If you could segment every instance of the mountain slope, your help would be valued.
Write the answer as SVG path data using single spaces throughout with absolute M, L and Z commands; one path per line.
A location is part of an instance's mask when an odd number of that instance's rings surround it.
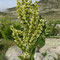
M 55 19 L 60 20 L 60 0 L 41 0 L 38 2 L 39 8 L 39 15 L 40 15 L 44 18 L 53 20 L 54 19 L 55 20 L 57 20 Z M 13 17 L 12 16 L 15 18 L 19 17 L 17 15 L 17 11 L 16 13 L 17 8 L 15 7 L 11 8 L 9 8 L 8 11 L 9 16 Z

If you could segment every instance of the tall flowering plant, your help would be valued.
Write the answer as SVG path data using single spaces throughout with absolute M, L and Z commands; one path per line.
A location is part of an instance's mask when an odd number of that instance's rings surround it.
M 35 48 L 39 45 L 41 44 L 38 44 L 38 40 L 40 41 L 41 39 L 37 39 L 41 36 L 43 36 L 43 37 L 40 38 L 44 38 L 44 35 L 43 30 L 44 32 L 43 26 L 44 28 L 44 20 L 43 19 L 39 19 L 39 14 L 38 16 L 39 9 L 39 5 L 38 7 L 37 0 L 34 4 L 34 6 L 32 5 L 32 1 L 30 0 L 21 0 L 21 2 L 18 0 L 17 1 L 17 9 L 18 15 L 20 19 L 21 27 L 23 29 L 19 30 L 15 29 L 12 25 L 11 28 L 12 32 L 13 30 L 13 35 L 16 43 L 22 50 L 23 52 L 24 50 L 24 53 L 21 57 L 20 55 L 21 60 L 34 60 L 34 58 Z M 43 42 L 43 39 L 42 40 Z M 42 34 L 42 33 L 43 33 L 43 34 Z

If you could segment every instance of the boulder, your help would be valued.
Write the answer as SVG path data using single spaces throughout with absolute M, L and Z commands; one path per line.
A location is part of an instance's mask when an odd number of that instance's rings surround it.
M 23 54 L 22 50 L 18 47 L 17 46 L 13 46 L 11 47 L 7 50 L 6 55 L 5 55 L 7 60 L 21 60 L 18 56 L 22 55 Z
M 42 60 L 43 57 L 41 53 L 35 53 L 34 58 L 34 60 Z
M 45 60 L 53 60 L 58 59 L 58 54 L 57 54 L 53 52 L 48 54 L 42 59 Z
M 56 47 L 49 48 L 46 50 L 42 52 L 41 51 L 39 52 L 35 52 L 34 59 L 35 60 L 54 60 L 59 58 L 60 60 L 59 55 L 60 57 L 60 46 Z M 17 56 L 20 56 L 24 53 L 20 48 L 16 46 L 13 46 L 9 48 L 6 53 L 6 59 L 9 60 L 22 60 Z M 44 56 L 43 57 L 42 53 L 46 53 L 44 52 L 48 53 Z
M 54 57 L 47 55 L 47 56 L 42 59 L 44 60 L 54 60 Z
M 20 56 L 24 53 L 22 51 L 19 47 L 15 46 L 10 47 L 7 51 L 6 54 L 7 55 L 5 55 L 7 60 L 22 60 L 17 56 Z M 34 59 L 37 60 L 42 60 L 43 56 L 42 57 L 41 53 L 37 52 L 39 53 L 36 52 L 34 56 Z

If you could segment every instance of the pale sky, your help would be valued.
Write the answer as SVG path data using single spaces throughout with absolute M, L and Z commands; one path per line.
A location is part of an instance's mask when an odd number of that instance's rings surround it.
M 15 7 L 17 2 L 17 0 L 0 0 L 0 11 L 3 11 L 8 8 Z M 32 0 L 33 4 L 35 1 L 36 0 Z M 38 1 L 39 1 L 40 0 L 38 0 Z

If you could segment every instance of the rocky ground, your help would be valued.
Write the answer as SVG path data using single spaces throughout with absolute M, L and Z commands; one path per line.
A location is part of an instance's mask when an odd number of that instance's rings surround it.
M 48 49 L 50 48 L 54 48 L 60 46 L 60 39 L 54 38 L 46 38 L 45 44 L 43 48 L 40 49 L 41 52 L 43 52 Z
M 52 38 L 46 38 L 45 46 L 40 49 L 38 53 L 37 51 L 34 56 L 34 60 L 60 60 L 60 39 Z M 6 53 L 6 58 L 9 60 L 20 60 L 18 56 L 22 55 L 23 53 L 20 48 L 17 47 L 17 46 L 13 46 L 9 48 Z

